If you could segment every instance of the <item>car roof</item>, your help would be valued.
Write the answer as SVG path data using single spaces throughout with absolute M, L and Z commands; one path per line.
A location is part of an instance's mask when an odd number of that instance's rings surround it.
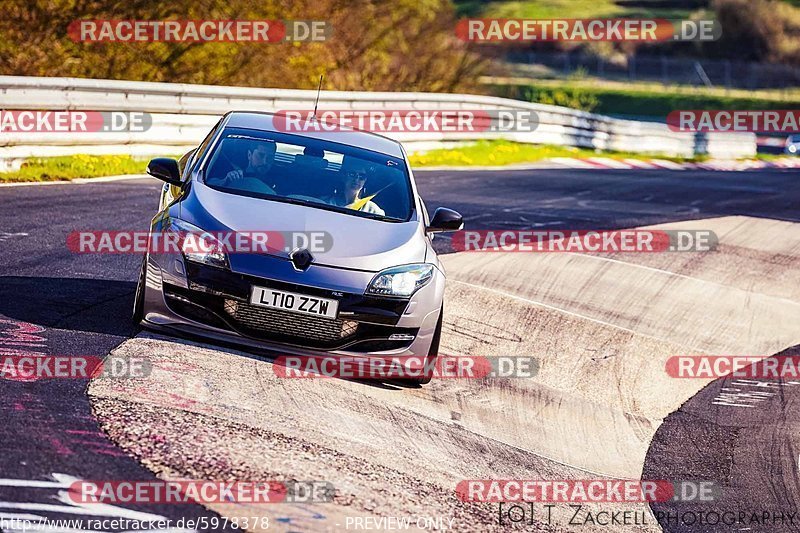
M 404 158 L 400 143 L 392 139 L 372 133 L 340 126 L 334 131 L 310 131 L 296 132 L 276 127 L 274 123 L 275 113 L 246 111 L 235 111 L 227 114 L 226 126 L 272 132 L 288 133 L 309 138 L 339 143 L 380 153 L 400 158 Z

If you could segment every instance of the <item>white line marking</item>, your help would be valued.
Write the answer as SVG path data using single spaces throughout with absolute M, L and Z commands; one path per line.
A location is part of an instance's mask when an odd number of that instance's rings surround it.
M 488 166 L 445 166 L 423 167 L 412 167 L 413 173 L 426 172 L 468 172 L 491 171 L 501 172 L 502 171 L 535 170 L 557 170 L 562 167 L 552 164 L 550 160 L 543 160 L 539 162 L 530 163 Z
M 41 185 L 59 185 L 100 183 L 122 181 L 143 179 L 144 178 L 157 179 L 145 174 L 137 174 L 133 175 L 112 176 L 93 178 L 77 178 L 72 180 L 48 181 L 24 182 L 20 182 L 0 183 L 0 187 L 40 186 Z
M 95 516 L 109 516 L 127 518 L 131 520 L 148 521 L 158 521 L 166 519 L 160 515 L 139 512 L 104 504 L 97 503 L 85 504 L 85 507 L 74 505 L 65 491 L 59 494 L 58 500 L 68 505 L 61 505 L 19 502 L 0 502 L 0 508 L 7 509 L 19 509 L 27 511 L 46 511 L 65 514 Z
M 62 185 L 69 184 L 69 181 L 63 180 L 65 181 L 51 181 L 29 182 L 18 182 L 4 183 L 0 183 L 0 188 L 5 187 L 35 186 L 42 185 Z
M 482 213 L 484 214 L 480 214 L 472 216 L 464 217 L 464 222 L 468 222 L 480 219 L 483 218 L 490 217 L 493 215 L 490 213 Z
M 657 169 L 658 167 L 644 160 L 628 159 L 624 159 L 625 162 L 634 167 L 642 169 Z
M 554 221 L 552 222 L 544 222 L 534 223 L 529 226 L 532 228 L 541 227 L 555 225 L 563 224 L 563 221 Z
M 33 521 L 42 519 L 42 517 L 38 515 L 31 514 L 9 513 L 0 513 L 0 520 L 5 519 L 11 519 Z
M 747 294 L 754 294 L 777 300 L 784 301 L 794 305 L 800 305 L 800 302 L 782 297 L 770 295 L 760 292 L 751 291 L 738 287 L 700 278 L 693 277 L 682 274 L 661 269 L 615 259 L 576 252 L 565 252 L 565 253 L 609 262 L 621 264 L 651 271 L 666 274 L 685 279 L 714 285 L 730 289 L 741 291 Z
M 650 163 L 660 168 L 665 168 L 671 170 L 683 170 L 685 169 L 683 165 L 668 160 L 658 159 L 651 159 Z
M 630 169 L 634 168 L 632 165 L 626 162 L 608 158 L 595 157 L 591 157 L 587 160 L 609 168 L 618 169 Z
M 77 503 L 71 498 L 68 490 L 58 490 L 56 500 L 64 505 L 23 502 L 12 502 L 0 501 L 0 509 L 17 509 L 25 511 L 41 511 L 75 515 L 120 517 L 143 522 L 162 522 L 168 519 L 161 515 L 136 511 L 108 504 L 98 503 Z M 66 474 L 52 473 L 53 481 L 47 481 L 5 478 L 0 480 L 0 486 L 9 487 L 42 488 L 47 489 L 63 489 L 68 488 L 74 483 L 83 480 Z
M 17 479 L 0 479 L 0 487 L 14 487 L 37 488 L 68 488 L 72 482 L 44 481 L 37 481 Z
M 598 169 L 597 165 L 594 165 L 577 159 L 569 158 L 558 157 L 554 158 L 551 158 L 550 161 L 560 164 L 564 165 L 569 168 L 582 169 Z
M 0 232 L 0 242 L 8 240 L 9 238 L 16 237 L 26 237 L 30 234 L 26 233 L 10 233 Z
M 133 174 L 131 175 L 122 175 L 91 178 L 77 178 L 72 180 L 72 183 L 82 184 L 91 183 L 99 183 L 108 182 L 123 181 L 147 178 L 155 180 L 157 179 L 145 174 Z

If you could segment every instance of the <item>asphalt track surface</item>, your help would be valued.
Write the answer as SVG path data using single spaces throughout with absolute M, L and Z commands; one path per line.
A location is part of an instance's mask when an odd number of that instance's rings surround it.
M 66 249 L 66 235 L 75 230 L 145 230 L 156 208 L 159 183 L 148 179 L 137 181 L 0 188 L 0 319 L 0 345 L 6 354 L 104 355 L 137 333 L 128 320 L 140 258 L 126 255 L 75 255 Z M 800 192 L 797 171 L 724 172 L 531 170 L 527 171 L 419 172 L 416 182 L 431 211 L 440 204 L 462 211 L 469 229 L 598 229 L 627 228 L 695 221 L 694 227 L 703 228 L 702 220 L 736 220 L 737 228 L 764 222 L 790 227 L 800 221 Z M 756 407 L 723 407 L 710 404 L 725 384 L 719 380 L 699 389 L 653 390 L 653 395 L 671 395 L 675 406 L 662 413 L 645 398 L 639 414 L 625 416 L 641 423 L 642 449 L 615 462 L 617 450 L 609 449 L 596 471 L 587 467 L 591 459 L 585 459 L 572 475 L 589 472 L 654 479 L 705 479 L 724 484 L 723 500 L 711 506 L 794 511 L 798 493 L 798 440 L 795 386 L 769 383 L 771 395 Z M 50 380 L 27 382 L 2 380 L 2 452 L 0 456 L 0 517 L 31 515 L 58 518 L 107 516 L 146 519 L 215 516 L 214 511 L 197 506 L 128 505 L 113 509 L 73 505 L 63 492 L 73 479 L 154 479 L 153 471 L 164 474 L 145 448 L 139 454 L 128 436 L 114 435 L 114 424 L 131 413 L 117 413 L 118 420 L 102 423 L 96 417 L 106 398 L 90 403 L 86 382 Z M 798 299 L 797 256 L 783 251 L 770 256 L 772 262 L 784 260 L 787 274 L 776 287 L 769 274 L 738 271 L 735 278 L 747 280 L 747 291 L 766 293 L 765 308 L 786 297 L 787 316 L 793 320 Z M 800 337 L 794 321 L 795 331 L 761 329 L 771 342 L 742 342 L 741 346 L 776 348 L 770 354 L 792 347 Z M 703 526 L 665 525 L 670 531 L 798 530 L 798 518 L 793 525 Z M 549 429 L 541 428 L 543 436 L 534 452 L 552 458 L 566 448 L 567 452 L 554 461 L 573 466 L 571 446 L 549 441 Z M 488 530 L 497 505 L 474 511 L 464 530 Z M 466 290 L 482 280 L 455 256 L 451 262 L 464 278 L 455 290 Z M 624 326 L 634 334 L 653 339 L 656 325 L 638 326 L 635 319 Z M 585 404 L 563 424 L 590 425 Z M 713 330 L 702 339 L 686 345 L 716 348 Z M 524 396 L 535 414 L 542 396 Z M 604 452 L 589 448 L 575 451 L 590 457 Z M 494 428 L 499 443 L 509 428 Z M 538 524 L 529 529 L 560 530 L 555 526 Z M 652 511 L 689 509 L 673 504 Z M 388 394 L 419 394 L 415 391 L 392 389 Z M 621 323 L 629 319 L 621 308 L 615 311 Z M 714 275 L 721 285 L 727 283 L 724 271 Z M 470 406 L 462 406 L 464 421 L 469 418 Z M 496 279 L 493 288 L 511 291 Z M 486 295 L 486 306 L 499 302 Z M 449 324 L 451 334 L 463 324 Z M 242 354 L 219 350 L 242 360 Z M 643 265 L 656 271 L 664 265 Z M 170 342 L 155 336 L 153 343 Z M 284 530 L 295 529 L 289 519 Z M 447 250 L 446 238 L 437 245 Z M 573 330 L 585 325 L 576 321 Z

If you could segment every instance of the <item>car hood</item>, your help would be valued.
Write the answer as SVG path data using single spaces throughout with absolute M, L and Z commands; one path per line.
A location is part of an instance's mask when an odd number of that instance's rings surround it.
M 425 261 L 426 241 L 423 226 L 416 220 L 405 222 L 389 222 L 364 218 L 322 209 L 225 193 L 213 189 L 198 182 L 192 192 L 201 209 L 213 222 L 198 213 L 193 217 L 196 224 L 205 229 L 211 229 L 211 225 L 237 231 L 327 232 L 326 240 L 332 244 L 321 252 L 311 249 L 315 264 L 376 272 L 394 266 Z M 287 257 L 294 245 L 286 242 L 287 249 L 275 251 L 272 255 Z

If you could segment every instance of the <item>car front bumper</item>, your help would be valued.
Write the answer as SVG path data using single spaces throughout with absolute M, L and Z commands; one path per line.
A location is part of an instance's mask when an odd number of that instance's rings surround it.
M 284 354 L 367 356 L 426 356 L 429 352 L 441 308 L 444 289 L 444 275 L 436 269 L 433 280 L 407 299 L 364 296 L 363 289 L 374 274 L 314 265 L 312 275 L 306 277 L 289 268 L 288 262 L 277 258 L 263 259 L 269 262 L 270 276 L 257 276 L 252 273 L 235 272 L 186 261 L 180 256 L 169 255 L 147 257 L 144 298 L 144 325 L 152 329 L 196 335 L 223 342 Z M 253 286 L 257 286 L 339 300 L 338 315 L 335 320 L 257 306 L 249 303 L 250 292 Z M 322 283 L 328 277 L 332 283 Z

